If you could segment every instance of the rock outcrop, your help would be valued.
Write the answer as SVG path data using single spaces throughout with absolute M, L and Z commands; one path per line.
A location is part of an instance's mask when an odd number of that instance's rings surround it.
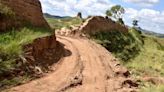
M 8 11 L 10 8 L 14 14 L 15 15 L 9 16 L 11 17 L 5 16 L 1 16 L 0 23 L 0 27 L 1 25 L 0 31 L 5 31 L 7 29 L 14 27 L 20 27 L 26 25 L 31 25 L 39 27 L 44 27 L 49 28 L 49 27 L 43 16 L 41 8 L 41 5 L 39 0 L 0 0 L 1 5 L 6 6 L 4 7 L 8 7 Z M 2 15 L 1 13 L 0 15 Z
M 111 31 L 116 30 L 124 32 L 128 32 L 128 29 L 126 27 L 115 22 L 110 19 L 99 16 L 94 16 L 89 18 L 77 29 L 80 31 L 85 32 L 83 33 L 87 33 L 91 34 L 89 33 L 93 34 L 97 32 L 104 31 Z

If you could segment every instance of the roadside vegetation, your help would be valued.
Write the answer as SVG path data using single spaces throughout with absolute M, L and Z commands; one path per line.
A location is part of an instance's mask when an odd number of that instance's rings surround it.
M 138 76 L 162 76 L 163 78 L 164 74 L 164 69 L 163 71 L 164 65 L 164 53 L 163 46 L 164 46 L 163 44 L 158 42 L 159 40 L 159 38 L 152 37 L 146 36 L 144 39 L 144 44 L 141 50 L 138 55 L 127 62 L 125 64 L 131 71 L 133 75 Z
M 129 60 L 134 57 L 138 55 L 141 49 L 143 44 L 144 44 L 144 41 L 143 41 L 141 36 L 139 32 L 134 29 L 130 29 L 129 32 L 125 33 L 127 32 L 122 32 L 118 30 L 115 30 L 107 32 L 100 32 L 90 36 L 95 40 L 95 41 L 103 46 L 108 50 L 113 53 L 116 57 L 123 61 L 128 62 L 128 60 Z
M 18 68 L 18 64 L 16 64 L 16 60 L 22 53 L 22 45 L 24 45 L 31 42 L 36 38 L 48 35 L 50 34 L 50 31 L 48 29 L 42 28 L 25 27 L 18 30 L 19 29 L 14 29 L 8 32 L 0 34 L 0 88 L 4 88 L 4 86 L 6 87 L 8 85 L 15 85 L 19 84 L 28 79 L 29 75 L 28 74 L 26 75 L 21 76 L 12 74 L 12 71 Z
M 139 79 L 137 78 L 148 77 L 164 77 L 164 39 L 153 36 L 146 35 L 140 31 L 135 28 L 136 27 L 138 27 L 138 20 L 135 20 L 133 21 L 134 27 L 129 29 L 128 33 L 124 33 L 119 31 L 120 30 L 115 30 L 107 32 L 100 32 L 90 36 L 95 41 L 103 46 L 108 50 L 114 54 L 122 63 L 125 66 L 129 69 L 133 77 Z M 64 27 L 68 27 L 71 25 L 75 25 L 73 24 L 79 25 L 81 22 L 75 18 L 74 19 L 71 18 L 66 20 L 60 19 L 50 19 L 46 18 L 51 27 L 56 29 Z M 163 92 L 164 88 L 164 86 L 162 85 L 155 85 L 151 83 L 143 82 L 141 82 L 140 86 L 141 92 Z M 118 20 L 120 22 L 118 17 L 117 21 Z
M 157 85 L 147 84 L 146 87 L 142 87 L 140 91 L 141 92 L 164 92 L 164 85 Z
M 164 38 L 160 38 L 152 36 L 146 35 L 134 28 L 130 28 L 128 32 L 124 33 L 119 30 L 114 30 L 107 32 L 101 32 L 91 35 L 91 38 L 95 41 L 103 46 L 108 50 L 114 54 L 122 63 L 125 66 L 129 69 L 131 73 L 134 78 L 151 77 L 164 77 Z M 24 82 L 25 81 L 30 79 L 30 76 L 28 74 L 26 75 L 14 77 L 7 79 L 9 73 L 13 70 L 17 68 L 16 60 L 22 53 L 22 47 L 23 45 L 31 42 L 36 38 L 48 35 L 51 33 L 48 29 L 41 28 L 25 27 L 18 30 L 19 29 L 11 29 L 13 30 L 2 34 L 0 34 L 0 76 L 4 76 L 0 78 L 0 88 L 4 88 L 4 86 L 9 85 L 16 85 Z M 53 30 L 54 29 L 60 29 L 64 27 L 69 28 L 73 25 L 75 26 L 80 24 L 84 21 L 79 18 L 74 17 L 70 17 L 68 18 L 45 18 Z M 122 15 L 126 12 L 125 11 L 121 6 L 117 5 L 106 11 L 107 16 L 112 17 L 119 23 L 124 26 L 124 23 L 122 19 Z M 154 85 L 150 83 L 143 82 L 142 84 L 141 82 L 141 92 L 164 92 L 164 85 Z M 9 8 L 0 4 L 0 18 L 4 16 L 13 16 L 14 14 Z M 138 26 L 137 22 L 139 21 L 135 20 L 133 22 L 135 26 Z M 116 12 L 121 12 L 121 15 L 117 15 L 119 14 Z
M 121 33 L 116 31 L 112 32 L 104 33 L 98 33 L 92 36 L 95 41 L 103 46 L 111 52 L 121 61 L 122 61 L 122 64 L 127 67 L 131 74 L 134 78 L 138 79 L 146 77 L 164 77 L 164 48 L 163 50 L 164 44 L 164 39 L 160 38 L 153 37 L 151 36 L 147 36 L 143 34 L 141 34 L 137 31 L 134 29 L 130 29 L 128 34 Z M 141 82 L 141 87 L 140 85 L 141 91 L 142 92 L 163 92 L 164 86 L 160 85 L 154 85 L 151 83 Z

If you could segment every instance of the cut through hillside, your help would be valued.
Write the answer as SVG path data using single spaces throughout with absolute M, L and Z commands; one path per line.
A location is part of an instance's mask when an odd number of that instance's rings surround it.
M 57 40 L 61 43 L 65 45 L 65 56 L 67 57 L 62 58 L 58 63 L 53 66 L 52 67 L 53 72 L 40 79 L 34 80 L 26 84 L 18 86 L 8 90 L 8 91 L 13 92 L 131 92 L 135 92 L 136 90 L 137 84 L 129 77 L 129 73 L 126 68 L 122 67 L 120 64 L 106 49 L 99 45 L 94 42 L 87 39 L 77 38 L 76 39 L 67 37 L 57 36 Z

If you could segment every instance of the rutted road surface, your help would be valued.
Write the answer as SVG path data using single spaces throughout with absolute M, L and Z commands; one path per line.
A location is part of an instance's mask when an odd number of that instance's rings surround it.
M 63 44 L 65 45 L 65 53 L 66 57 L 62 58 L 59 62 L 52 67 L 53 71 L 54 72 L 48 74 L 44 77 L 36 80 L 34 80 L 26 84 L 15 87 L 9 90 L 9 92 L 135 92 L 136 88 L 134 87 L 137 86 L 128 76 L 128 71 L 123 67 L 119 64 L 119 63 L 106 49 L 99 45 L 94 42 L 87 39 L 63 37 L 61 36 L 57 36 L 57 40 Z

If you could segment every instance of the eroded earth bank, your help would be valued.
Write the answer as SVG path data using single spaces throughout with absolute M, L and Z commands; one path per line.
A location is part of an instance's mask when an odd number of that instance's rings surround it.
M 133 82 L 133 80 L 129 77 L 129 73 L 125 68 L 120 65 L 116 58 L 113 57 L 106 49 L 92 41 L 87 39 L 79 38 L 74 38 L 59 36 L 57 36 L 57 40 L 63 44 L 65 49 L 64 55 L 65 57 L 61 59 L 58 63 L 53 65 L 52 68 L 53 72 L 40 79 L 34 80 L 26 84 L 9 89 L 10 92 L 135 92 L 136 90 L 137 84 Z

